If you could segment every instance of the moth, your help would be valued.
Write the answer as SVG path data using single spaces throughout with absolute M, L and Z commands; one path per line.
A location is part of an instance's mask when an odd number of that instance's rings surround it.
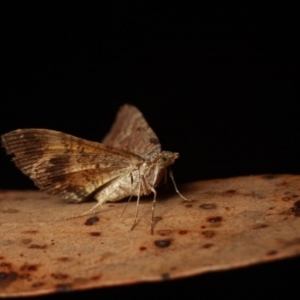
M 19 129 L 2 135 L 2 144 L 9 155 L 14 155 L 12 160 L 21 171 L 32 179 L 37 187 L 49 194 L 57 194 L 67 202 L 80 203 L 91 196 L 99 202 L 90 211 L 106 202 L 113 202 L 128 197 L 137 196 L 136 211 L 133 228 L 137 222 L 139 202 L 142 195 L 154 194 L 153 198 L 151 224 L 151 233 L 153 233 L 154 219 L 154 212 L 157 193 L 155 189 L 158 185 L 167 175 L 168 170 L 176 191 L 182 199 L 187 200 L 178 190 L 170 167 L 180 155 L 176 152 L 162 151 L 160 143 L 156 135 L 148 124 L 140 111 L 132 105 L 123 105 L 120 109 L 111 130 L 101 143 L 90 141 L 60 132 L 46 129 Z

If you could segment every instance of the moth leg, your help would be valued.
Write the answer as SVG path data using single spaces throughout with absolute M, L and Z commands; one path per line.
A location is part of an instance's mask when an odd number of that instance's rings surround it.
M 81 217 L 89 214 L 93 212 L 96 214 L 96 212 L 94 211 L 96 207 L 100 206 L 101 210 L 103 208 L 102 205 L 104 202 L 105 204 L 105 198 L 103 201 L 99 202 L 90 209 L 83 213 L 78 216 L 79 217 Z
M 132 194 L 128 199 L 128 200 L 125 207 L 124 208 L 122 214 L 118 217 L 121 218 L 125 212 L 125 210 L 126 210 L 128 205 L 130 202 L 132 198 Z
M 147 183 L 145 179 L 145 174 L 147 174 L 147 171 L 146 173 L 141 175 L 139 172 L 139 191 L 137 199 L 136 212 L 135 219 L 132 227 L 131 230 L 133 229 L 137 222 L 138 213 L 139 207 L 140 197 L 141 193 L 142 195 L 147 194 L 147 191 L 150 189 L 153 193 L 153 189 L 155 193 L 156 196 L 156 192 L 151 186 L 149 187 L 148 188 Z M 141 192 L 142 189 L 142 193 Z
M 140 177 L 139 186 L 139 192 L 137 201 L 136 214 L 133 227 L 131 228 L 133 228 L 136 223 L 137 218 L 138 214 L 138 210 L 140 197 L 141 187 L 142 186 L 144 192 L 144 194 L 147 189 L 147 183 L 144 176 L 143 175 Z M 151 186 L 149 187 L 148 187 L 153 193 L 154 194 L 152 208 L 151 226 L 151 235 L 153 235 L 154 223 L 154 213 L 156 202 L 157 193 L 155 189 Z
M 102 203 L 98 203 L 90 209 L 81 214 L 73 216 L 74 217 L 67 218 L 67 220 L 78 218 L 82 217 L 89 214 L 93 212 L 94 209 L 98 206 L 100 206 L 102 209 Z M 97 213 L 95 212 L 94 212 L 95 214 Z
M 147 185 L 147 183 L 145 179 L 145 176 L 142 176 L 141 180 L 143 187 L 144 194 L 146 194 L 146 191 L 150 189 L 154 195 L 153 200 L 152 208 L 151 219 L 151 226 L 150 224 L 151 230 L 151 235 L 153 235 L 154 223 L 154 214 L 156 202 L 157 193 L 153 186 L 151 186 Z M 144 175 L 145 175 L 149 172 L 151 167 L 150 167 Z M 156 179 L 156 177 L 154 180 L 155 183 Z M 166 176 L 165 177 L 166 179 Z
M 110 195 L 110 194 L 108 195 L 100 201 L 96 200 L 99 202 L 97 204 L 92 207 L 92 208 L 77 216 L 76 216 L 72 218 L 81 217 L 87 215 L 93 212 L 96 214 L 96 212 L 94 211 L 96 207 L 100 206 L 101 210 L 103 208 L 102 205 L 103 204 L 107 201 L 106 200 Z
M 132 226 L 130 230 L 134 230 L 133 229 L 137 223 L 137 219 L 138 215 L 139 206 L 141 191 L 141 178 L 144 178 L 142 177 L 141 176 L 139 171 L 139 189 L 137 199 L 136 212 L 134 221 Z
M 127 202 L 126 206 L 125 206 L 123 211 L 119 218 L 121 218 L 123 215 L 128 205 L 132 198 L 133 193 L 132 193 L 129 198 Z M 133 184 L 133 176 L 131 172 L 130 174 L 130 180 L 132 186 Z M 134 190 L 135 192 L 135 189 Z
M 157 194 L 156 190 L 152 187 L 151 186 L 151 190 L 153 193 L 154 194 L 152 207 L 151 222 L 151 235 L 153 235 L 154 223 L 154 213 L 156 202 L 156 198 Z
M 191 201 L 190 200 L 183 196 L 179 191 L 175 182 L 175 181 L 172 170 L 170 168 L 169 173 L 169 175 L 172 180 L 176 193 L 183 199 L 187 201 Z

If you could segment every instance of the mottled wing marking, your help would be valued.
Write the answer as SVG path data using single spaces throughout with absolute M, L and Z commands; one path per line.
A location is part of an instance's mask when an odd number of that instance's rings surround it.
M 140 157 L 127 151 L 98 143 L 85 140 L 60 132 L 42 129 L 20 129 L 8 133 L 2 136 L 2 144 L 6 149 L 8 154 L 15 155 L 13 160 L 23 173 L 29 176 L 39 188 L 51 194 L 59 194 L 65 199 L 70 202 L 80 202 L 87 196 L 108 182 L 122 175 L 129 174 L 145 161 Z
M 140 111 L 136 107 L 129 105 L 125 105 L 120 108 L 115 121 L 110 132 L 106 136 L 102 142 L 107 145 L 126 150 L 136 154 L 144 158 L 145 159 L 149 159 L 154 156 L 161 152 L 161 146 L 159 141 L 156 135 L 153 131 L 148 124 Z

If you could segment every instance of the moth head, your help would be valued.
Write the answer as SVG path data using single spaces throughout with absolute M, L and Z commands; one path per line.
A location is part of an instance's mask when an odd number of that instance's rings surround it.
M 168 151 L 164 151 L 160 153 L 159 163 L 162 168 L 165 168 L 174 163 L 174 162 L 179 156 L 179 154 L 177 153 L 173 153 Z

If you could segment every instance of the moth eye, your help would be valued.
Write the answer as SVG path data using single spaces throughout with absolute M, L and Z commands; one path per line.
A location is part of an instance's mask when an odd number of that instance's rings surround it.
M 161 161 L 163 165 L 167 165 L 169 162 L 169 158 L 165 156 L 163 156 L 162 158 L 161 156 Z

